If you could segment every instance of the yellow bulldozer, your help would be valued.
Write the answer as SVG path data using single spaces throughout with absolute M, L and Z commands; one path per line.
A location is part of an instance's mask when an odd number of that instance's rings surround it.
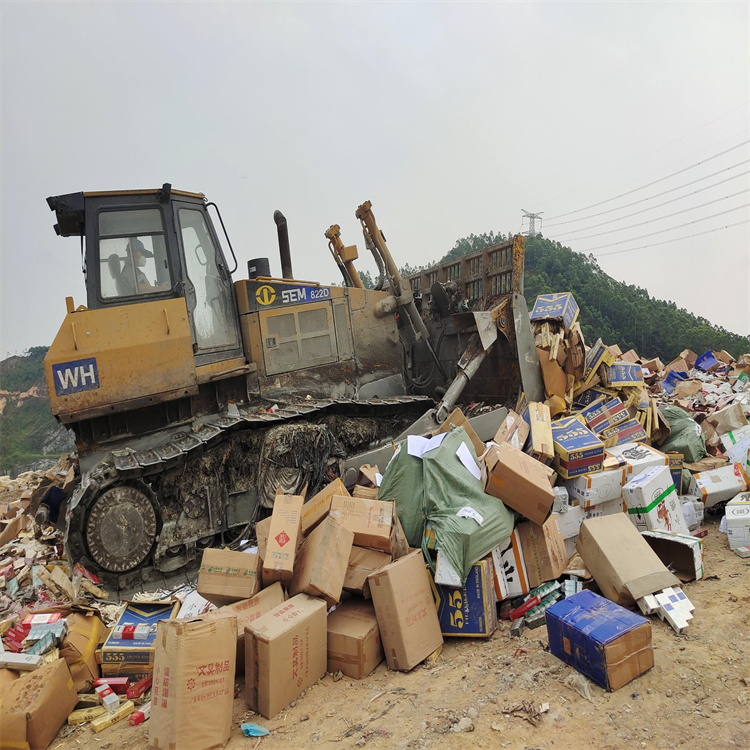
M 294 279 L 286 219 L 275 213 L 283 278 L 272 278 L 267 257 L 249 261 L 247 278 L 236 279 L 238 263 L 218 207 L 202 194 L 175 190 L 167 183 L 159 189 L 76 193 L 48 197 L 58 236 L 80 236 L 87 299 L 84 307 L 67 298 L 67 314 L 45 359 L 52 414 L 75 433 L 81 475 L 66 504 L 66 554 L 120 587 L 131 586 L 190 564 L 204 547 L 234 543 L 253 534 L 253 523 L 272 506 L 275 492 L 310 493 L 377 454 L 386 457 L 395 438 L 411 432 L 427 433 L 441 424 L 460 398 L 502 405 L 541 388 L 523 291 L 523 238 L 518 236 L 459 261 L 429 268 L 405 280 L 395 264 L 368 201 L 357 207 L 356 215 L 378 270 L 375 289 L 365 289 L 356 268 L 357 248 L 344 245 L 338 224 L 323 233 L 343 283 L 330 286 Z

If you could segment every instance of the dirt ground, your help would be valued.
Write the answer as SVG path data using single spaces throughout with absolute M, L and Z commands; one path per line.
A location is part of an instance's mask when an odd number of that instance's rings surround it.
M 548 653 L 546 629 L 526 630 L 520 639 L 511 639 L 507 622 L 488 640 L 448 639 L 434 667 L 422 665 L 409 673 L 390 672 L 383 662 L 369 678 L 361 681 L 327 675 L 272 721 L 246 710 L 240 679 L 234 707 L 235 727 L 227 747 L 232 750 L 243 748 L 269 750 L 291 747 L 368 748 L 382 750 L 397 748 L 632 748 L 750 748 L 750 560 L 743 560 L 728 549 L 726 539 L 718 530 L 718 519 L 708 519 L 709 536 L 704 540 L 705 579 L 683 587 L 697 609 L 686 634 L 679 636 L 667 624 L 652 616 L 655 667 L 615 693 L 608 693 L 586 680 L 581 687 L 577 672 Z M 122 750 L 147 747 L 148 723 L 134 728 L 123 722 L 95 736 L 89 727 L 63 728 L 52 746 L 55 750 Z M 243 737 L 239 725 L 248 720 L 269 728 L 270 735 L 260 739 Z M 457 723 L 466 716 L 472 722 L 470 731 L 457 731 Z M 547 702 L 550 708 L 532 723 L 536 707 Z M 588 700 L 575 689 L 576 680 L 580 691 L 591 693 Z

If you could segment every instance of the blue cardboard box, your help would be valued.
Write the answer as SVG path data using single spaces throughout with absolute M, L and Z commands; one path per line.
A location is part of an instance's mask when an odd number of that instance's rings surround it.
M 464 587 L 458 588 L 433 584 L 432 588 L 441 629 L 443 636 L 476 637 L 490 637 L 498 627 L 494 578 L 494 568 L 492 558 L 488 557 L 475 564 L 469 573 Z
M 630 442 L 641 442 L 647 439 L 646 433 L 642 425 L 635 419 L 629 419 L 629 420 L 613 426 L 602 431 L 599 436 L 604 440 L 607 448 Z
M 530 316 L 530 321 L 560 321 L 567 331 L 575 322 L 578 316 L 579 308 L 571 292 L 538 295 Z
M 721 364 L 713 355 L 713 353 L 709 350 L 697 358 L 695 363 L 695 367 L 707 373 Z
M 628 412 L 621 400 L 617 396 L 608 400 L 598 400 L 582 410 L 581 414 L 585 420 L 587 425 L 592 432 L 599 433 L 604 430 L 628 420 L 630 417 Z
M 651 625 L 648 620 L 588 590 L 584 590 L 551 606 L 546 613 L 546 622 L 551 653 L 580 672 L 607 691 L 615 691 L 645 672 L 654 665 Z
M 614 356 L 604 344 L 600 337 L 586 355 L 583 379 L 584 386 L 592 381 L 601 365 L 612 365 L 614 362 Z
M 588 406 L 598 399 L 603 396 L 610 399 L 617 395 L 615 391 L 611 391 L 600 387 L 592 387 L 580 393 L 574 400 L 576 405 L 583 406 Z
M 116 672 L 123 675 L 151 674 L 153 667 L 156 633 L 156 624 L 159 620 L 176 618 L 181 603 L 175 599 L 161 602 L 129 602 L 102 647 L 102 668 L 111 667 L 105 676 L 111 676 Z M 124 639 L 114 637 L 119 626 L 137 625 L 146 624 L 150 626 L 148 637 L 141 640 Z
M 604 385 L 611 388 L 619 388 L 636 385 L 643 384 L 643 378 L 641 366 L 637 364 L 621 362 L 617 362 L 613 364 L 605 366 L 603 375 Z

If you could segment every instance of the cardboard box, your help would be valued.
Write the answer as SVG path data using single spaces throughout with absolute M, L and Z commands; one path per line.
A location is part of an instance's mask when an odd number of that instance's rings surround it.
M 421 550 L 415 551 L 386 566 L 369 577 L 370 588 L 379 626 L 385 654 L 389 670 L 409 671 L 439 647 L 443 641 L 432 595 L 430 580 Z
M 370 589 L 367 579 L 369 575 L 379 570 L 392 561 L 391 556 L 387 553 L 360 547 L 352 546 L 343 585 L 345 590 L 358 594 L 366 599 L 370 599 Z
M 536 350 L 542 372 L 546 396 L 551 397 L 555 396 L 564 399 L 567 391 L 567 375 L 556 359 L 550 359 L 550 352 L 537 346 Z
M 470 571 L 464 587 L 456 588 L 435 584 L 433 590 L 442 636 L 474 637 L 489 637 L 496 631 L 498 624 L 497 618 L 493 560 L 490 556 L 475 564 Z
M 624 461 L 627 468 L 627 477 L 635 476 L 650 468 L 657 466 L 669 466 L 669 459 L 665 454 L 652 447 L 635 442 L 629 442 L 606 449 L 606 454 L 619 460 Z
M 245 697 L 248 707 L 268 719 L 274 716 L 326 673 L 327 663 L 327 639 L 326 606 L 322 600 L 299 593 L 280 606 L 268 612 L 247 628 L 245 632 L 245 675 Z
M 603 429 L 598 435 L 605 443 L 606 448 L 632 443 L 638 443 L 646 440 L 647 436 L 643 426 L 635 419 L 630 419 L 611 427 Z
M 687 582 L 702 579 L 704 574 L 703 559 L 703 544 L 702 540 L 691 535 L 686 535 L 659 530 L 649 530 L 641 532 L 643 537 L 662 562 L 683 582 Z
M 339 671 L 346 675 L 355 679 L 365 679 L 383 661 L 384 655 L 375 612 L 372 603 L 351 599 L 338 606 L 327 618 L 327 671 L 335 674 Z
M 292 578 L 298 538 L 301 534 L 300 527 L 301 512 L 304 501 L 303 496 L 287 495 L 276 495 L 274 502 L 274 506 L 268 533 L 268 537 L 263 564 L 263 587 L 277 581 L 288 584 Z
M 507 442 L 517 449 L 522 451 L 528 437 L 530 427 L 521 416 L 514 411 L 509 410 L 508 414 L 495 435 L 494 442 L 498 444 L 503 442 Z
M 734 550 L 746 546 L 750 545 L 750 492 L 746 492 L 739 495 L 725 505 L 725 513 L 727 537 L 730 549 Z
M 514 448 L 509 443 L 504 443 L 499 446 L 492 446 L 484 459 L 488 469 L 485 489 L 487 493 L 502 500 L 507 506 L 517 511 L 533 522 L 543 524 L 550 512 L 554 499 L 552 486 L 556 475 L 554 470 Z
M 613 365 L 614 361 L 614 356 L 603 343 L 599 338 L 586 355 L 583 379 L 583 384 L 586 385 L 593 382 L 601 366 Z
M 567 331 L 573 326 L 578 316 L 579 308 L 571 292 L 564 292 L 538 295 L 530 315 L 530 321 L 559 321 Z
M 107 629 L 98 615 L 92 613 L 88 615 L 80 613 L 73 613 L 67 617 L 68 631 L 60 649 L 60 657 L 66 661 L 70 670 L 76 692 L 87 692 L 92 686 L 95 680 L 100 677 L 100 669 L 96 659 L 96 651 L 103 640 Z
M 237 626 L 236 653 L 236 675 L 245 674 L 245 628 L 258 619 L 267 612 L 281 605 L 287 597 L 281 583 L 277 582 L 259 592 L 251 598 L 230 604 L 226 606 L 203 615 L 200 619 L 209 620 L 235 617 Z
M 624 606 L 632 606 L 637 599 L 670 586 L 679 585 L 679 581 L 662 563 L 624 513 L 583 520 L 581 525 L 576 549 L 605 597 Z
M 620 361 L 608 366 L 605 365 L 603 371 L 603 382 L 606 387 L 611 388 L 620 388 L 636 386 L 643 384 L 643 376 L 640 364 L 633 364 Z
M 554 456 L 550 410 L 547 403 L 529 402 L 527 414 L 529 426 L 529 439 L 526 452 L 537 460 L 545 464 L 549 464 Z
M 256 522 L 254 526 L 257 543 L 258 553 L 262 563 L 265 557 L 267 544 L 272 517 L 270 516 Z
M 595 386 L 581 392 L 575 397 L 574 401 L 576 405 L 583 407 L 590 405 L 602 399 L 605 401 L 611 400 L 617 396 L 616 392 L 597 386 Z
M 177 748 L 184 750 L 206 750 L 224 747 L 231 733 L 234 695 L 236 644 L 236 619 L 231 618 L 162 621 L 158 623 L 149 727 L 149 749 L 154 750 Z
M 341 520 L 343 526 L 354 533 L 354 545 L 372 548 L 391 553 L 391 532 L 393 523 L 394 509 L 393 503 L 389 502 L 344 496 L 334 496 L 332 500 L 330 515 Z
M 51 743 L 78 701 L 72 678 L 66 662 L 61 658 L 22 676 L 8 688 L 3 698 L 0 710 L 0 748 L 33 748 L 33 750 L 43 750 Z
M 337 477 L 309 500 L 303 504 L 301 514 L 301 528 L 303 535 L 307 535 L 328 515 L 331 505 L 331 501 L 334 495 L 344 496 L 348 496 L 349 493 L 341 479 Z
M 554 580 L 561 576 L 567 566 L 568 559 L 563 538 L 558 525 L 557 515 L 553 514 L 541 526 L 530 522 L 524 522 L 517 525 L 516 530 L 519 536 L 525 562 L 529 585 L 532 589 L 547 581 Z
M 446 419 L 439 429 L 435 434 L 447 433 L 452 429 L 456 427 L 462 427 L 465 429 L 467 436 L 471 442 L 477 457 L 481 456 L 485 450 L 484 442 L 480 439 L 476 432 L 466 418 L 460 408 L 456 408 Z
M 602 396 L 601 400 L 598 399 L 581 411 L 581 415 L 592 432 L 599 433 L 606 429 L 613 427 L 629 419 L 629 414 L 622 401 L 617 397 L 607 399 Z
M 302 593 L 323 598 L 329 608 L 340 601 L 342 590 L 354 538 L 353 532 L 345 528 L 341 520 L 328 515 L 307 537 L 298 552 L 290 588 L 291 596 Z
M 586 509 L 599 504 L 616 500 L 622 497 L 622 487 L 626 480 L 627 471 L 625 467 L 589 474 L 585 474 L 566 481 L 565 485 L 572 501 L 577 501 L 582 508 Z
M 720 437 L 721 443 L 724 451 L 728 451 L 735 445 L 742 440 L 746 438 L 750 438 L 750 425 L 739 429 L 728 432 Z
M 706 508 L 710 508 L 720 502 L 734 498 L 737 494 L 748 490 L 748 478 L 741 464 L 735 463 L 712 470 L 693 474 L 689 489 L 689 494 L 701 497 Z
M 684 455 L 668 451 L 669 468 L 673 483 L 679 494 L 681 494 L 682 474 L 684 462 Z
M 260 590 L 261 557 L 257 554 L 219 549 L 209 548 L 204 550 L 197 582 L 197 593 L 218 607 L 251 597 Z
M 604 445 L 594 433 L 586 427 L 575 417 L 567 417 L 556 421 L 552 427 L 552 433 L 555 456 L 555 469 L 565 480 L 586 473 L 592 473 L 591 466 L 598 466 L 600 470 L 604 455 Z
M 129 602 L 107 638 L 101 650 L 101 668 L 102 676 L 129 676 L 133 681 L 152 674 L 154 661 L 156 633 L 156 626 L 159 621 L 176 618 L 181 603 L 175 599 L 167 602 L 157 601 Z M 147 624 L 150 630 L 148 638 L 136 641 L 114 637 L 119 626 L 136 626 Z
M 623 497 L 626 503 L 628 516 L 639 531 L 658 529 L 688 535 L 689 531 L 683 515 L 678 495 L 667 466 L 659 466 L 650 469 L 630 479 L 623 487 Z
M 651 628 L 650 622 L 645 618 L 629 611 L 588 590 L 584 590 L 551 606 L 546 613 L 546 621 L 551 653 L 583 674 L 605 690 L 615 691 L 652 667 L 654 663 Z
M 565 513 L 553 513 L 552 516 L 556 517 L 561 536 L 563 540 L 576 539 L 580 530 L 580 526 L 586 515 L 586 511 L 581 505 L 571 506 Z

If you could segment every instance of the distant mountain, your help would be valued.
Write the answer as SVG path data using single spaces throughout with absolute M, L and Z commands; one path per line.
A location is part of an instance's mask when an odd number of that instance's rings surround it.
M 593 255 L 586 256 L 556 242 L 538 236 L 527 238 L 525 244 L 525 295 L 530 307 L 539 293 L 571 291 L 580 307 L 580 320 L 586 342 L 590 344 L 601 337 L 606 345 L 617 344 L 624 352 L 632 348 L 645 358 L 658 357 L 666 364 L 687 347 L 700 355 L 710 349 L 716 351 L 724 349 L 735 357 L 750 351 L 750 337 L 735 334 L 668 301 L 658 300 L 650 295 L 646 289 L 616 281 L 601 269 Z
M 13 476 L 32 469 L 45 469 L 53 466 L 61 454 L 75 450 L 72 434 L 52 417 L 50 410 L 43 361 L 48 347 L 32 347 L 25 355 L 10 357 L 0 362 L 0 474 L 9 474 Z
M 666 364 L 687 347 L 700 355 L 710 349 L 716 351 L 724 349 L 734 356 L 750 352 L 750 337 L 735 334 L 668 301 L 658 300 L 650 296 L 646 289 L 616 281 L 601 269 L 593 255 L 586 256 L 556 242 L 539 236 L 525 238 L 525 268 L 524 291 L 530 310 L 539 293 L 572 292 L 580 309 L 580 321 L 586 342 L 590 344 L 601 337 L 606 345 L 617 344 L 624 352 L 632 348 L 645 358 L 658 357 Z M 458 239 L 452 249 L 438 261 L 446 262 L 503 241 L 512 235 L 490 232 Z M 401 271 L 410 274 L 420 269 L 407 266 Z

